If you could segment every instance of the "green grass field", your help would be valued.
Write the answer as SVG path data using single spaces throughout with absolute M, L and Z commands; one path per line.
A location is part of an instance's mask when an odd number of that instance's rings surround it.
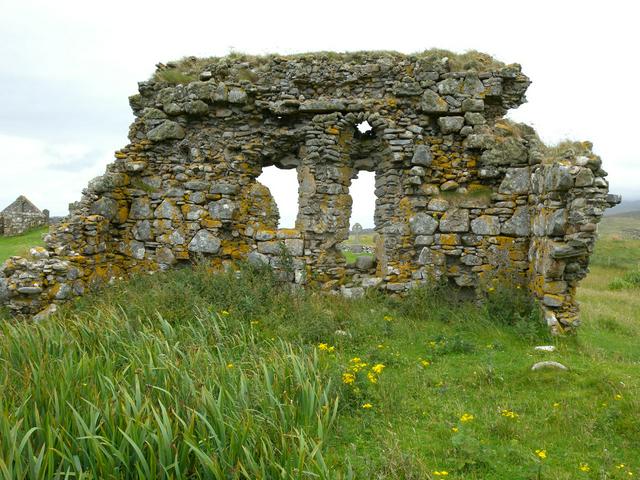
M 43 234 L 47 232 L 47 228 L 42 228 L 40 229 L 33 230 L 21 236 L 9 237 L 0 237 L 0 263 L 4 262 L 8 258 L 15 255 L 27 255 L 30 247 L 44 245 L 41 238 Z
M 622 479 L 640 475 L 640 297 L 638 289 L 610 290 L 611 282 L 637 268 L 640 257 L 640 240 L 619 239 L 616 229 L 605 231 L 594 256 L 592 271 L 579 289 L 583 324 L 577 336 L 550 338 L 523 291 L 496 290 L 485 306 L 474 305 L 436 288 L 418 290 L 402 301 L 373 293 L 357 301 L 311 292 L 288 292 L 266 271 L 245 270 L 240 274 L 213 275 L 202 267 L 137 278 L 84 298 L 41 325 L 10 321 L 0 323 L 0 478 L 54 478 L 59 471 L 75 478 L 274 478 L 441 479 Z M 569 371 L 530 372 L 531 365 L 540 360 L 557 360 L 569 367 Z M 536 352 L 535 345 L 556 345 L 556 353 Z

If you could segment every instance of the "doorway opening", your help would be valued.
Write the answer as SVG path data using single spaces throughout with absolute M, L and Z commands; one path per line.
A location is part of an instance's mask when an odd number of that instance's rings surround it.
M 277 206 L 279 214 L 278 229 L 284 228 L 291 229 L 295 228 L 295 224 L 298 211 L 298 182 L 296 169 L 282 169 L 275 166 L 263 167 L 262 173 L 258 176 L 257 181 L 268 188 Z

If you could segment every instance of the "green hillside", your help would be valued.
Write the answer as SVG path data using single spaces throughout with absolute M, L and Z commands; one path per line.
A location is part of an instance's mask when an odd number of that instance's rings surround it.
M 484 479 L 620 479 L 640 475 L 640 349 L 640 296 L 637 288 L 609 289 L 612 281 L 636 270 L 640 257 L 640 240 L 618 238 L 610 219 L 605 220 L 590 275 L 579 292 L 584 323 L 577 336 L 551 339 L 525 294 L 517 290 L 496 290 L 482 308 L 437 288 L 417 290 L 405 301 L 372 293 L 362 300 L 349 300 L 313 292 L 288 292 L 269 272 L 244 268 L 240 274 L 213 274 L 203 266 L 133 279 L 82 299 L 44 323 L 0 322 L 0 478 L 53 478 L 63 471 L 71 478 L 233 478 Z M 531 372 L 531 365 L 540 360 L 556 360 L 569 367 L 568 371 Z M 554 353 L 534 351 L 535 345 L 555 345 Z

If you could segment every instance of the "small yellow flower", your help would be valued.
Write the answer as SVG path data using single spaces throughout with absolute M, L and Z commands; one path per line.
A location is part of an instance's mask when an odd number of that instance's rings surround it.
M 435 476 L 448 476 L 448 471 L 443 470 L 441 471 L 434 471 L 433 474 Z
M 228 363 L 227 366 L 228 369 L 230 369 L 234 368 L 234 364 L 232 363 Z
M 249 323 L 253 326 L 255 326 L 259 324 L 259 321 L 257 320 L 253 320 Z
M 385 365 L 383 364 L 377 364 L 373 366 L 371 370 L 375 373 L 377 374 L 381 374 L 385 367 Z
M 471 414 L 465 413 L 460 417 L 460 421 L 464 423 L 468 422 L 473 421 L 475 417 Z
M 347 385 L 350 385 L 354 383 L 356 378 L 354 374 L 349 372 L 347 372 L 342 374 L 342 382 Z
M 420 365 L 421 363 L 422 367 L 428 367 L 430 364 L 431 363 L 427 360 L 420 360 Z
M 393 321 L 393 317 L 389 315 L 386 315 L 383 317 L 384 321 L 389 322 Z
M 379 349 L 383 349 L 386 347 L 382 344 L 378 344 L 377 347 Z
M 328 350 L 329 347 L 328 344 L 324 343 L 319 343 L 318 345 L 318 349 L 322 351 L 324 351 Z
M 454 427 L 451 428 L 451 431 L 454 432 L 454 433 L 459 431 L 459 428 L 454 426 Z
M 583 472 L 590 472 L 591 470 L 591 468 L 587 463 L 581 462 L 579 466 L 579 470 Z
M 367 377 L 370 382 L 375 384 L 376 383 L 378 382 L 378 378 L 376 376 L 373 372 L 368 372 Z
M 519 416 L 516 412 L 505 409 L 504 408 L 501 412 L 501 415 L 504 417 L 513 419 L 517 419 Z
M 437 346 L 437 342 L 433 341 L 430 341 L 429 344 L 430 347 L 435 348 Z
M 621 463 L 622 464 L 616 465 L 616 469 L 621 469 L 625 468 L 625 464 Z
M 231 314 L 226 310 L 222 310 L 224 311 L 221 311 L 221 315 L 223 316 L 227 316 Z
M 368 403 L 366 403 L 362 405 L 362 408 L 365 409 L 370 409 L 372 408 L 372 404 Z
M 489 293 L 490 291 L 490 293 L 495 291 L 495 288 L 494 287 L 490 287 L 488 290 Z
M 560 403 L 556 402 L 553 403 L 553 408 L 558 408 L 562 405 Z
M 542 449 L 537 449 L 535 452 L 538 457 L 543 460 L 547 458 L 547 454 L 546 450 Z
M 623 398 L 621 394 L 616 394 L 614 398 L 619 401 L 619 400 L 623 400 L 621 399 Z

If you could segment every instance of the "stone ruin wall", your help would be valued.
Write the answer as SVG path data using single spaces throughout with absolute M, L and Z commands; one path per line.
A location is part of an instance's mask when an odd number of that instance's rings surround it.
M 0 212 L 0 236 L 16 236 L 21 235 L 30 230 L 48 225 L 49 221 L 49 214 L 48 210 L 41 211 L 34 206 L 26 199 L 23 200 L 24 197 L 19 197 L 13 204 Z M 26 201 L 28 205 L 24 205 Z
M 608 193 L 606 174 L 588 142 L 554 159 L 531 128 L 502 119 L 506 112 L 524 102 L 529 81 L 518 65 L 498 66 L 489 71 L 453 71 L 448 59 L 385 53 L 367 53 L 354 56 L 312 54 L 292 57 L 222 58 L 201 62 L 200 79 L 177 85 L 162 81 L 162 72 L 139 86 L 139 93 L 129 99 L 136 118 L 129 131 L 130 144 L 118 152 L 104 175 L 91 181 L 65 221 L 51 228 L 44 249 L 33 249 L 33 259 L 13 257 L 0 270 L 0 299 L 14 314 L 46 314 L 57 303 L 66 301 L 115 278 L 167 269 L 205 257 L 218 268 L 232 267 L 242 260 L 270 264 L 295 284 L 312 285 L 358 297 L 367 287 L 402 293 L 419 284 L 443 280 L 481 296 L 499 280 L 529 289 L 544 310 L 548 324 L 559 331 L 579 324 L 575 292 L 578 281 L 584 277 L 596 237 L 596 225 L 606 208 L 620 199 Z M 346 264 L 338 246 L 348 237 L 351 210 L 350 183 L 361 170 L 375 172 L 375 230 L 378 235 L 375 263 L 356 268 Z M 278 229 L 278 210 L 268 189 L 256 180 L 265 166 L 297 169 L 299 206 L 295 229 Z M 373 129 L 363 134 L 355 127 L 366 120 Z

